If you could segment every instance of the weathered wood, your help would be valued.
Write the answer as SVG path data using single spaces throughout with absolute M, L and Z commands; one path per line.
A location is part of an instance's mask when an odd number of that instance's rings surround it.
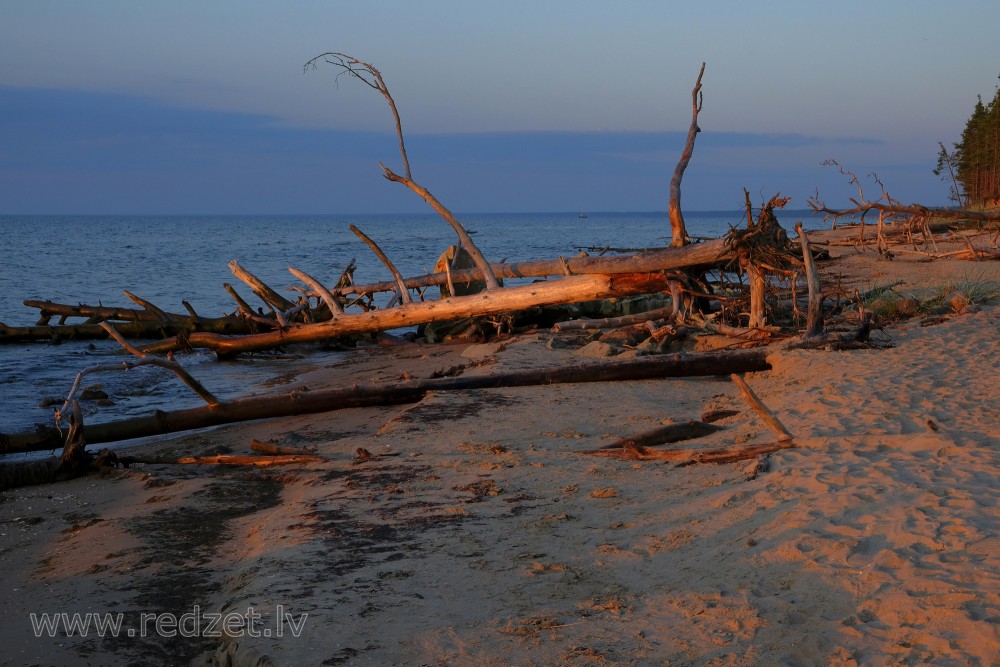
M 605 298 L 654 293 L 664 289 L 669 281 L 662 275 L 654 273 L 634 274 L 569 276 L 561 279 L 489 291 L 477 294 L 408 304 L 395 308 L 340 316 L 329 321 L 252 335 L 229 337 L 197 332 L 191 334 L 182 341 L 172 338 L 142 347 L 145 352 L 164 353 L 185 348 L 206 348 L 226 356 L 275 348 L 297 343 L 326 340 L 346 335 L 383 331 L 432 322 L 496 315 L 529 308 Z
M 404 283 L 402 276 L 394 264 L 375 242 L 355 225 L 351 224 L 348 228 L 370 248 L 387 269 L 390 271 L 397 283 L 400 297 L 404 303 L 412 303 L 412 298 Z
M 675 354 L 542 368 L 493 375 L 456 377 L 406 381 L 389 384 L 364 385 L 320 391 L 296 391 L 284 394 L 258 396 L 207 406 L 174 411 L 85 426 L 84 435 L 88 443 L 101 443 L 183 431 L 242 421 L 333 411 L 348 408 L 404 404 L 417 402 L 430 391 L 450 391 L 570 383 L 624 381 L 715 375 L 769 370 L 765 349 L 754 349 L 689 355 Z M 34 432 L 11 435 L 0 434 L 0 453 L 46 450 L 63 445 L 57 429 L 39 425 Z
M 371 64 L 341 52 L 325 52 L 311 59 L 305 64 L 304 69 L 316 68 L 316 63 L 322 61 L 340 68 L 342 72 L 359 80 L 382 95 L 387 102 L 393 115 L 400 152 L 404 167 L 404 176 L 399 176 L 379 161 L 385 177 L 391 181 L 401 183 L 423 199 L 449 224 L 456 233 L 462 246 L 466 248 L 479 268 L 483 273 L 488 289 L 498 288 L 499 284 L 492 272 L 489 264 L 464 227 L 451 212 L 433 195 L 426 188 L 413 181 L 401 124 L 401 119 L 395 102 L 380 71 Z
M 702 437 L 723 429 L 723 427 L 701 421 L 687 421 L 687 422 L 667 424 L 656 428 L 633 435 L 625 437 L 601 447 L 603 449 L 620 449 L 627 446 L 646 447 L 654 446 Z
M 789 439 L 773 443 L 734 445 L 710 449 L 688 448 L 660 450 L 643 447 L 631 446 L 616 450 L 603 449 L 580 451 L 581 454 L 631 460 L 654 461 L 676 461 L 678 467 L 706 463 L 721 464 L 756 458 L 773 452 L 796 447 L 795 443 Z
M 293 267 L 287 267 L 290 273 L 314 290 L 318 296 L 327 306 L 332 314 L 342 313 L 343 309 L 336 297 L 330 292 L 328 288 L 319 281 L 308 274 Z
M 735 374 L 731 374 L 731 378 L 738 388 L 750 407 L 754 409 L 767 425 L 778 437 L 780 441 L 791 440 L 793 436 L 789 433 L 783 424 L 763 402 L 742 378 Z
M 681 248 L 670 248 L 625 255 L 591 256 L 570 257 L 562 259 L 538 259 L 512 263 L 491 263 L 491 269 L 497 278 L 539 278 L 565 275 L 567 267 L 572 275 L 638 273 L 718 266 L 726 264 L 735 256 L 726 248 L 724 240 L 715 239 L 702 243 L 690 244 Z M 394 281 L 383 281 L 375 283 L 344 286 L 332 290 L 336 294 L 364 294 L 395 291 L 398 287 Z M 442 271 L 422 276 L 405 278 L 404 283 L 409 288 L 446 285 L 448 278 L 446 272 Z M 450 276 L 455 283 L 483 280 L 483 275 L 479 269 L 453 270 Z
M 670 317 L 673 311 L 673 306 L 670 306 L 629 315 L 600 319 L 583 319 L 571 320 L 557 323 L 552 327 L 554 331 L 589 330 L 594 330 L 619 327 L 634 324 L 639 324 L 652 320 L 658 320 Z
M 249 271 L 240 266 L 237 260 L 232 260 L 227 264 L 233 274 L 250 287 L 253 292 L 266 304 L 278 311 L 284 312 L 294 308 L 295 304 L 290 301 L 279 294 Z
M 99 325 L 126 350 L 131 354 L 141 359 L 143 363 L 152 364 L 171 371 L 186 385 L 210 405 L 217 405 L 220 401 L 195 378 L 188 373 L 179 363 L 172 359 L 163 359 L 137 349 L 126 340 L 107 322 L 103 322 Z
M 706 65 L 703 61 L 694 87 L 692 91 L 692 118 L 683 152 L 676 167 L 670 183 L 670 193 L 668 211 L 672 233 L 671 247 L 681 247 L 689 243 L 681 207 L 681 183 L 683 175 L 691 159 L 697 134 L 701 131 L 698 125 L 698 116 L 702 106 L 701 82 Z
M 166 322 L 170 320 L 170 316 L 164 311 L 149 301 L 138 296 L 132 293 L 127 290 L 123 290 L 125 296 L 150 313 L 154 316 L 154 318 L 162 322 Z
M 11 326 L 0 323 L 0 344 L 8 344 L 47 341 L 80 340 L 96 340 L 109 338 L 107 333 L 97 324 L 38 325 L 21 327 Z M 159 340 L 165 335 L 175 335 L 188 329 L 182 324 L 164 324 L 148 321 L 135 321 L 133 322 L 118 322 L 116 325 L 122 334 L 130 338 Z M 234 325 L 218 333 L 242 334 L 249 333 L 249 328 L 245 326 L 237 326 L 234 320 Z
M 821 335 L 824 327 L 823 323 L 822 306 L 823 298 L 820 281 L 819 274 L 816 268 L 808 237 L 803 228 L 802 223 L 798 222 L 795 228 L 801 242 L 807 283 L 808 295 L 807 326 L 803 338 L 810 338 Z
M 148 465 L 172 464 L 177 465 L 224 465 L 262 467 L 329 461 L 328 457 L 310 453 L 308 454 L 286 454 L 264 455 L 226 454 L 176 457 L 135 455 L 118 457 L 117 462 L 126 467 L 131 467 L 137 464 Z
M 314 455 L 314 452 L 302 448 L 279 445 L 264 442 L 256 439 L 251 439 L 251 451 L 272 455 L 292 455 L 307 456 Z

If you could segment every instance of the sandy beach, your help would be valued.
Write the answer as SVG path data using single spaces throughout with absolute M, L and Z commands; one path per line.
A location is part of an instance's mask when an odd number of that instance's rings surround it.
M 733 410 L 715 433 L 682 445 L 711 447 L 776 440 L 728 378 L 671 379 L 434 393 L 414 405 L 367 408 L 231 425 L 142 443 L 142 454 L 249 454 L 252 439 L 316 451 L 328 460 L 287 466 L 153 465 L 5 492 L 0 498 L 1 664 L 18 665 L 956 665 L 1000 665 L 1000 306 L 977 295 L 1000 288 L 1000 263 L 942 259 L 902 251 L 890 262 L 846 244 L 829 246 L 834 259 L 821 265 L 825 285 L 864 289 L 900 281 L 899 298 L 939 304 L 874 333 L 886 348 L 842 351 L 770 348 L 771 371 L 747 374 L 745 380 L 793 434 L 795 446 L 758 461 L 681 466 L 580 454 L 658 425 L 695 420 L 710 410 Z M 484 374 L 580 361 L 573 348 L 550 346 L 553 332 L 539 331 L 489 343 L 360 348 L 347 363 L 306 372 L 286 387 L 312 390 L 453 372 Z M 39 629 L 41 614 L 120 616 L 120 631 L 69 637 L 64 627 Z M 820 242 L 844 240 L 855 230 L 817 234 Z

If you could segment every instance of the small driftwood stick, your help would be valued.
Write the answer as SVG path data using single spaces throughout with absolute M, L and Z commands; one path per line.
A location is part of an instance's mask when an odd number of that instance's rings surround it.
M 135 295 L 127 290 L 123 290 L 125 296 L 143 308 L 156 316 L 160 320 L 165 322 L 170 321 L 170 317 L 167 313 L 150 302 Z
M 250 314 L 255 313 L 254 309 L 239 295 L 230 283 L 224 283 L 222 287 L 227 291 L 237 304 L 240 310 Z
M 615 328 L 632 324 L 640 324 L 652 320 L 664 319 L 671 316 L 674 307 L 670 306 L 635 314 L 601 319 L 580 319 L 556 323 L 553 327 L 554 331 L 586 330 L 610 328 Z
M 743 397 L 747 402 L 758 414 L 768 426 L 778 436 L 779 442 L 791 441 L 793 437 L 781 422 L 746 383 L 743 379 L 736 374 L 732 374 L 730 377 L 740 390 Z
M 703 463 L 723 464 L 754 458 L 784 449 L 792 448 L 796 446 L 792 440 L 781 440 L 775 443 L 736 445 L 707 449 L 688 448 L 661 450 L 632 445 L 618 450 L 603 449 L 582 451 L 577 453 L 603 457 L 650 461 L 654 460 L 667 461 L 676 461 L 678 467 Z
M 405 303 L 412 303 L 412 299 L 401 274 L 385 254 L 374 241 L 352 223 L 348 228 L 356 235 L 371 249 L 387 268 L 393 276 L 397 283 L 401 299 Z
M 314 456 L 314 452 L 302 448 L 279 445 L 264 442 L 256 439 L 251 439 L 251 450 L 259 453 L 271 455 Z
M 602 446 L 601 449 L 621 449 L 629 447 L 647 447 L 682 441 L 701 437 L 723 429 L 723 427 L 699 421 L 690 421 L 681 423 L 669 424 L 618 440 L 612 443 Z
M 209 456 L 194 456 L 173 458 L 138 456 L 119 457 L 118 462 L 126 466 L 137 464 L 162 464 L 201 465 L 205 464 L 214 465 L 240 465 L 262 467 L 276 465 L 281 465 L 327 461 L 327 458 L 316 455 L 275 455 L 271 456 L 253 455 L 213 455 Z
M 804 265 L 807 279 L 808 297 L 807 326 L 803 338 L 810 338 L 822 335 L 824 327 L 823 323 L 822 308 L 823 296 L 821 290 L 820 278 L 816 268 L 808 237 L 800 221 L 795 228 L 801 241 Z
M 288 267 L 289 272 L 294 276 L 305 283 L 317 293 L 324 303 L 326 303 L 332 315 L 343 312 L 341 305 L 327 287 L 317 280 L 308 274 L 292 267 Z
M 236 260 L 232 260 L 227 264 L 233 274 L 252 289 L 257 296 L 268 305 L 279 311 L 288 311 L 296 305 L 283 297 L 270 287 L 254 275 L 239 265 Z
M 115 330 L 113 326 L 106 322 L 101 322 L 100 326 L 128 352 L 140 358 L 144 364 L 155 365 L 170 370 L 205 401 L 210 406 L 218 405 L 220 401 L 196 379 L 187 372 L 180 364 L 175 361 L 161 358 L 151 354 L 143 352 L 134 347 Z M 140 365 L 136 363 L 132 366 Z

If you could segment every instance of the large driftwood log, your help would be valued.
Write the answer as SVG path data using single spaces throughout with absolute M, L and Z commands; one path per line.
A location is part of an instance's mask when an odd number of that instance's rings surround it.
M 569 276 L 561 279 L 484 292 L 479 294 L 406 304 L 395 308 L 340 316 L 330 321 L 252 335 L 231 337 L 199 332 L 192 333 L 183 340 L 171 338 L 143 347 L 144 352 L 165 353 L 187 348 L 209 348 L 221 356 L 230 356 L 305 342 L 320 341 L 347 335 L 383 331 L 433 322 L 501 314 L 534 307 L 563 304 L 596 299 L 654 293 L 666 288 L 669 282 L 663 275 L 654 273 L 635 274 Z
M 391 384 L 367 385 L 321 391 L 298 391 L 285 394 L 259 396 L 207 406 L 167 412 L 106 423 L 87 425 L 82 433 L 88 443 L 101 443 L 189 430 L 242 421 L 331 411 L 348 408 L 415 403 L 431 391 L 445 391 L 568 383 L 641 380 L 674 377 L 718 375 L 769 370 L 765 348 L 689 355 L 665 355 L 526 370 L 503 374 L 405 381 Z M 61 434 L 55 428 L 39 426 L 34 433 L 10 435 L 0 434 L 0 453 L 53 449 L 62 446 Z
M 727 247 L 723 239 L 714 239 L 701 243 L 624 255 L 584 256 L 550 259 L 538 259 L 512 263 L 491 263 L 491 268 L 496 278 L 540 278 L 553 276 L 576 275 L 636 273 L 684 269 L 709 268 L 727 264 L 735 256 Z M 389 292 L 399 289 L 396 281 L 381 281 L 376 283 L 351 285 L 335 288 L 333 292 L 341 295 Z M 422 276 L 405 278 L 404 283 L 409 289 L 445 285 L 449 282 L 447 273 L 443 271 Z M 483 280 L 483 273 L 477 269 L 451 270 L 451 279 L 456 283 Z

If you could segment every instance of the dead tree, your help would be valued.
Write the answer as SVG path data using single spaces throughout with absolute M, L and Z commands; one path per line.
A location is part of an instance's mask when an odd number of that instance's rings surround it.
M 746 274 L 749 282 L 750 310 L 748 326 L 752 329 L 765 327 L 766 322 L 766 301 L 767 274 L 792 275 L 788 269 L 791 259 L 787 235 L 774 214 L 775 208 L 783 208 L 791 199 L 777 194 L 763 206 L 755 221 L 753 216 L 749 192 L 744 190 L 747 213 L 747 229 L 732 228 L 724 239 L 726 246 L 735 257 L 739 266 Z
M 686 246 L 689 242 L 681 207 L 681 181 L 692 155 L 697 134 L 701 131 L 698 125 L 698 116 L 702 106 L 701 82 L 706 66 L 703 61 L 694 87 L 692 91 L 692 119 L 683 152 L 673 174 L 670 184 L 670 197 L 668 210 L 672 233 L 671 247 Z
M 499 286 L 490 266 L 461 223 L 444 205 L 425 188 L 413 180 L 405 146 L 400 117 L 395 103 L 379 70 L 372 65 L 356 58 L 340 52 L 327 52 L 310 59 L 304 66 L 304 70 L 316 69 L 319 62 L 325 62 L 340 69 L 338 76 L 346 74 L 362 82 L 382 95 L 386 100 L 393 114 L 400 152 L 404 168 L 404 175 L 398 175 L 380 161 L 379 164 L 386 178 L 391 181 L 401 183 L 423 199 L 440 215 L 445 219 L 456 233 L 462 246 L 469 252 L 478 267 L 483 273 L 488 289 L 495 289 Z

